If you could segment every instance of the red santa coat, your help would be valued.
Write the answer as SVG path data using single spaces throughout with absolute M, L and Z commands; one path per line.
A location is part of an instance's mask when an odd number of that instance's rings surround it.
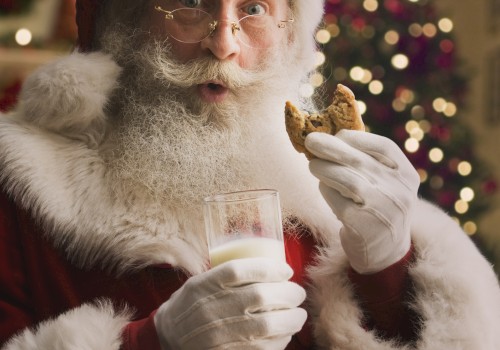
M 8 341 L 5 349 L 64 349 L 68 348 L 113 349 L 138 347 L 143 339 L 155 339 L 150 314 L 187 278 L 181 272 L 158 265 L 166 262 L 194 271 L 201 261 L 199 237 L 168 235 L 173 228 L 160 216 L 148 216 L 145 206 L 127 206 L 110 196 L 102 176 L 105 168 L 93 141 L 97 135 L 66 135 L 59 130 L 71 123 L 73 132 L 104 121 L 103 105 L 119 73 L 119 68 L 107 56 L 97 53 L 90 55 L 72 55 L 44 67 L 29 79 L 19 109 L 11 115 L 0 115 L 0 184 L 15 201 L 0 194 L 0 342 Z M 454 221 L 433 205 L 420 200 L 416 205 L 411 231 L 414 250 L 400 262 L 376 275 L 360 276 L 350 271 L 348 261 L 338 241 L 338 227 L 329 209 L 307 222 L 316 236 L 327 231 L 330 241 L 318 249 L 317 258 L 308 271 L 308 309 L 314 332 L 315 346 L 333 349 L 367 349 L 382 350 L 407 349 L 406 343 L 395 343 L 392 337 L 407 330 L 419 330 L 415 347 L 420 350 L 441 349 L 500 349 L 500 291 L 496 277 L 489 265 Z M 304 275 L 304 269 L 311 259 L 311 238 L 296 244 L 291 239 L 286 245 L 297 278 Z M 307 349 L 305 338 L 301 333 L 292 344 Z M 413 322 L 407 308 L 417 311 L 419 322 Z M 58 105 L 70 106 L 76 102 L 76 106 L 59 111 Z M 136 310 L 123 312 L 123 303 Z M 78 86 L 66 86 L 72 82 L 78 82 Z

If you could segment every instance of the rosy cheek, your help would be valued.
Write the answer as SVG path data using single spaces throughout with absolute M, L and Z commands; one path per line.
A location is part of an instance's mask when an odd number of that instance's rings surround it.
M 258 52 L 254 51 L 253 49 L 249 49 L 242 45 L 240 54 L 238 55 L 237 62 L 241 68 L 249 69 L 253 68 L 259 64 L 259 59 Z

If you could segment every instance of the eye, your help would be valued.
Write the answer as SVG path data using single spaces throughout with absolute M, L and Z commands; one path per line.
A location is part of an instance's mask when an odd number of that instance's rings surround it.
M 248 6 L 247 6 L 245 10 L 245 12 L 249 15 L 262 15 L 266 14 L 266 10 L 265 7 L 260 4 L 252 4 Z
M 201 4 L 201 0 L 179 0 L 180 3 L 184 6 L 190 8 L 195 8 L 200 6 Z

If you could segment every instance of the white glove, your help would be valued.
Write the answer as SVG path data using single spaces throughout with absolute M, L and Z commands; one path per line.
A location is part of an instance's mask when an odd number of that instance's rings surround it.
M 409 161 L 395 143 L 384 137 L 366 132 L 343 130 L 333 136 L 322 133 L 311 133 L 304 142 L 308 150 L 319 158 L 310 161 L 310 172 L 320 180 L 320 189 L 322 194 L 334 213 L 343 224 L 340 233 L 341 243 L 354 270 L 362 274 L 376 273 L 399 261 L 410 249 L 410 226 L 414 204 L 417 200 L 417 192 L 420 182 L 418 174 Z
M 163 350 L 198 349 L 225 349 L 229 348 L 248 349 L 284 349 L 291 339 L 292 335 L 301 329 L 307 317 L 306 311 L 298 307 L 304 300 L 306 295 L 303 288 L 288 280 L 294 272 L 288 265 L 269 258 L 249 258 L 229 261 L 199 275 L 192 277 L 159 308 L 154 319 L 157 331 Z

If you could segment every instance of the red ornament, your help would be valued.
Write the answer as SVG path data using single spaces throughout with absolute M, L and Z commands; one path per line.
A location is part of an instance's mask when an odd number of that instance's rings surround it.
M 482 189 L 483 193 L 490 195 L 496 193 L 498 186 L 497 182 L 493 179 L 492 179 L 485 181 L 482 185 Z
M 458 199 L 456 194 L 454 192 L 448 191 L 442 191 L 437 194 L 437 200 L 438 204 L 445 208 L 452 207 L 456 201 Z
M 404 10 L 404 8 L 400 1 L 398 0 L 385 0 L 384 5 L 387 10 L 392 13 L 398 15 L 396 14 L 401 14 Z
M 452 41 L 448 39 L 445 39 L 441 41 L 439 45 L 441 50 L 445 53 L 449 53 L 453 52 L 455 46 L 453 42 Z
M 362 18 L 356 18 L 352 20 L 352 26 L 355 30 L 360 31 L 361 31 L 365 28 L 366 24 L 366 21 Z
M 431 128 L 430 135 L 436 139 L 441 141 L 442 142 L 447 142 L 450 140 L 451 136 L 451 132 L 449 128 L 445 126 L 441 125 L 433 125 Z

